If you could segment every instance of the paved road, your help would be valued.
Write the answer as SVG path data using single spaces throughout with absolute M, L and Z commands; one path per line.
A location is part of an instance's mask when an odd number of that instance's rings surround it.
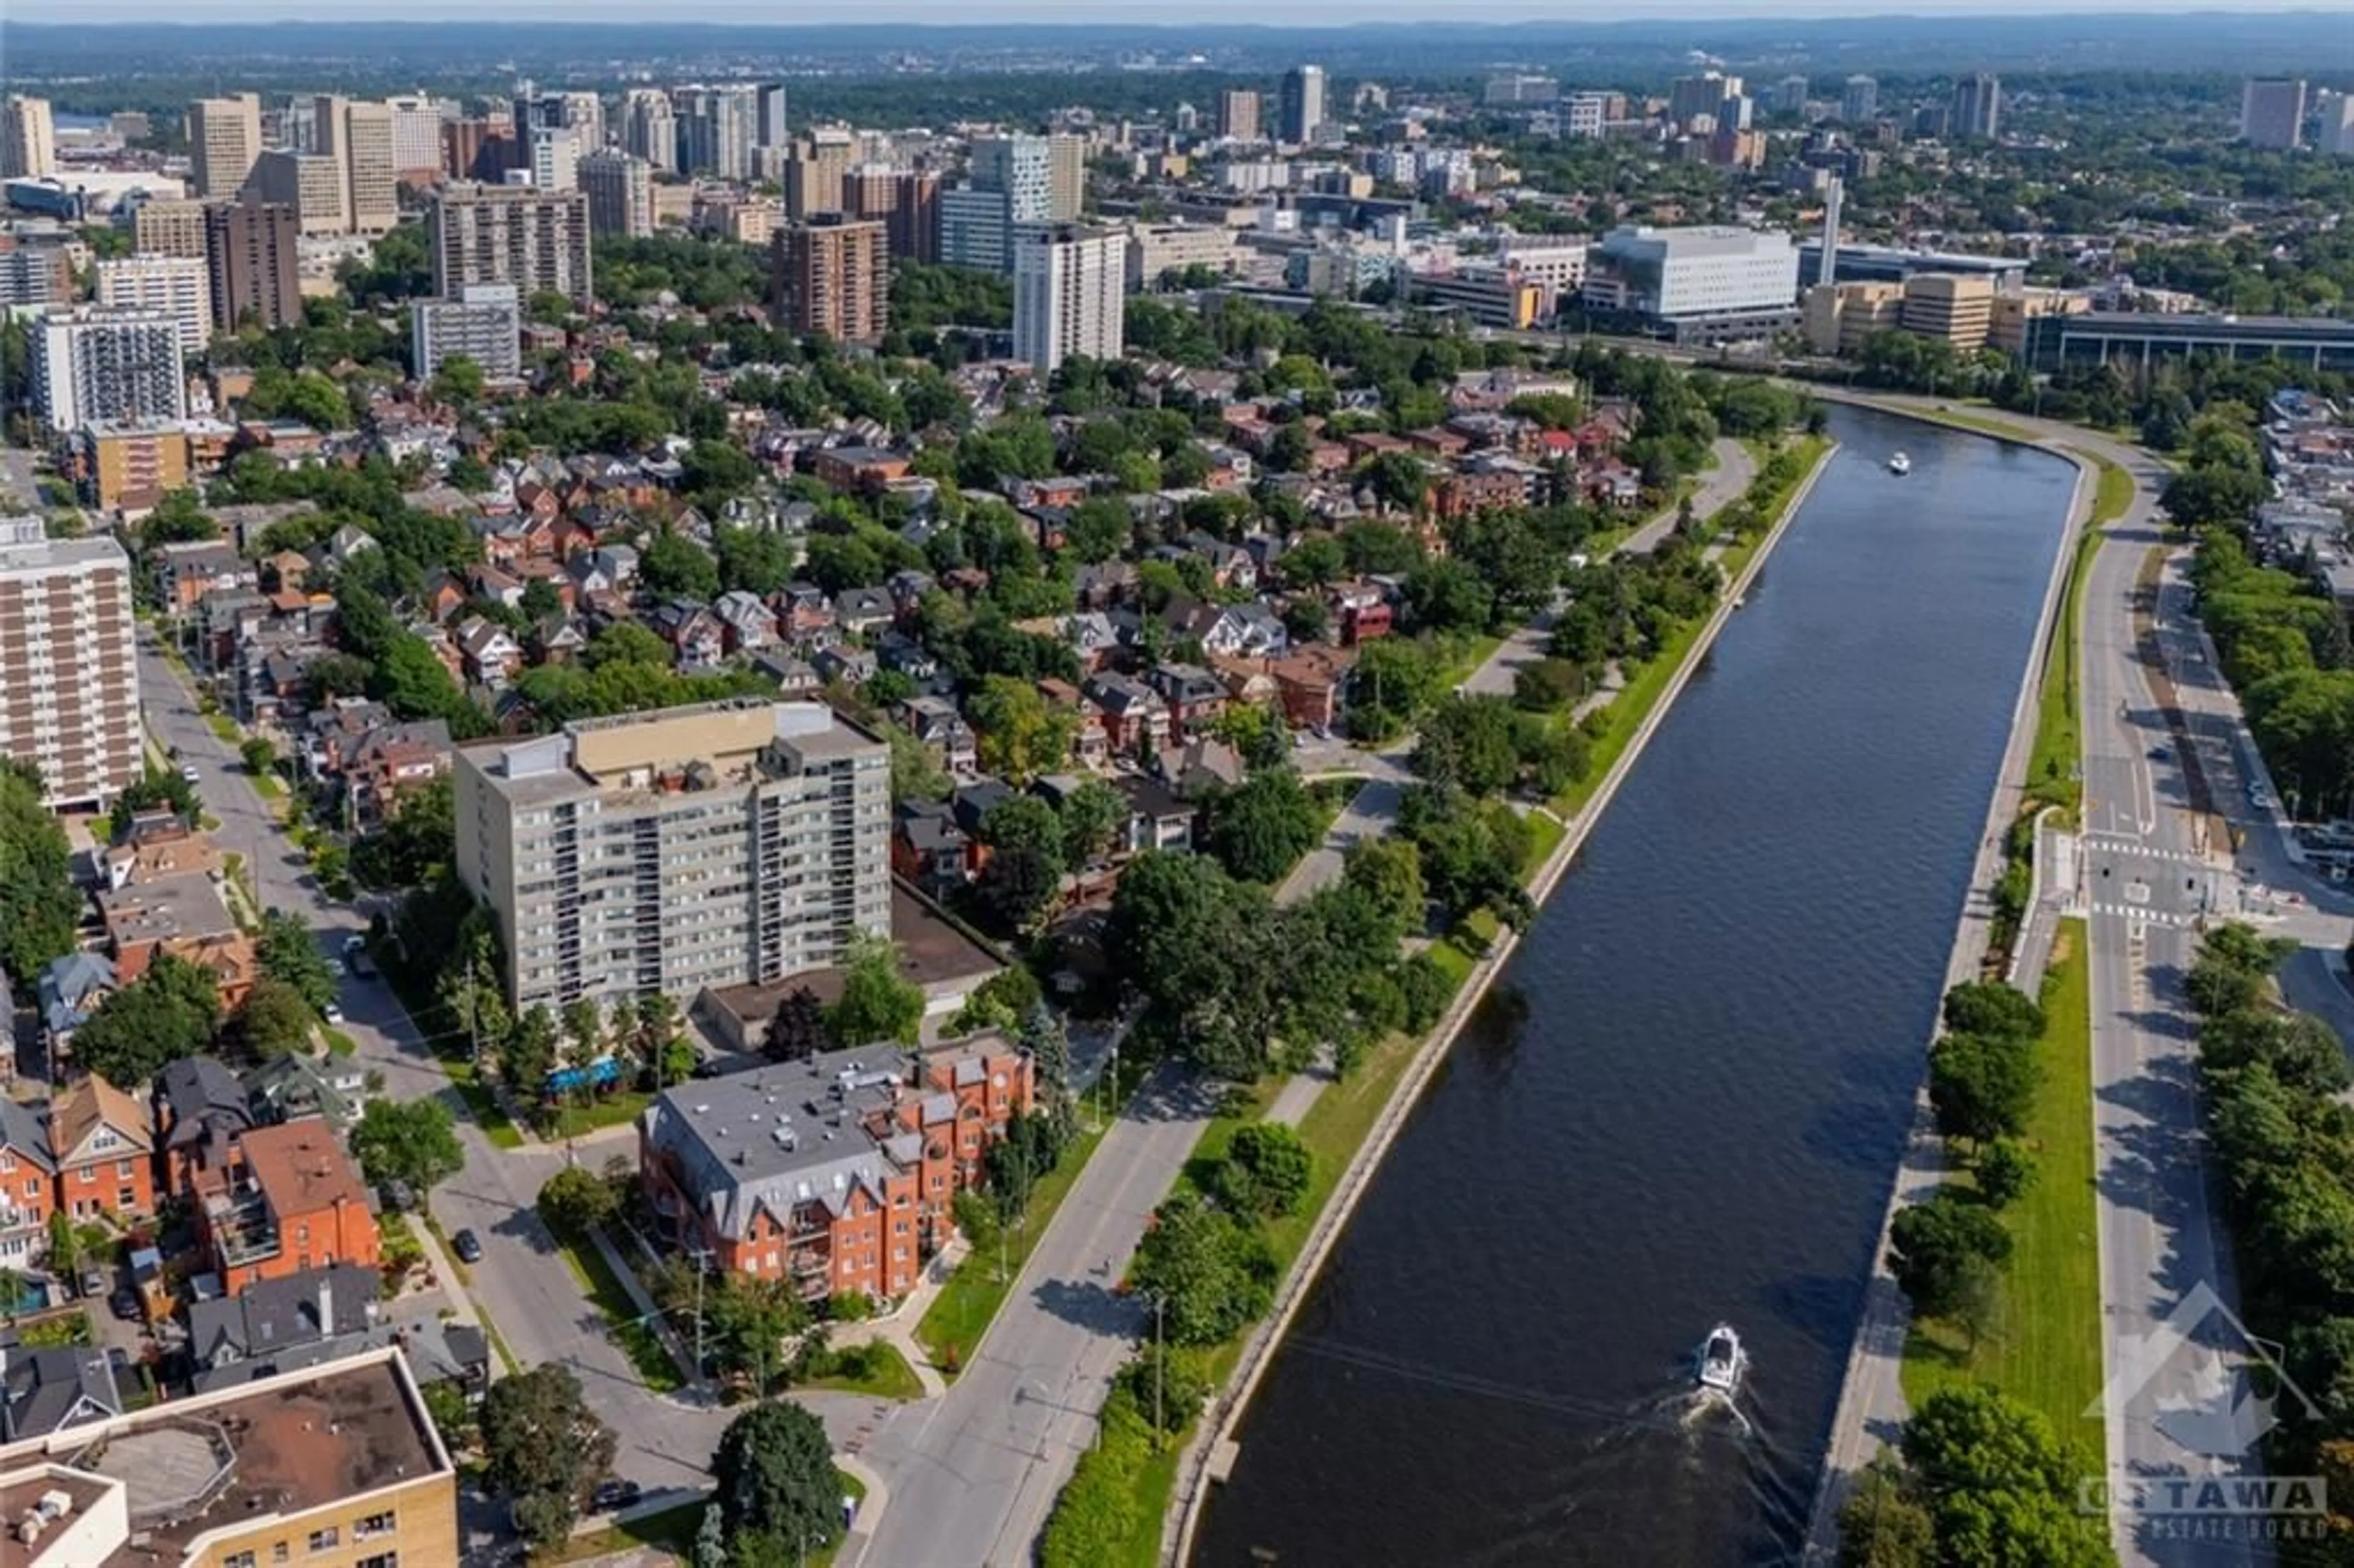
M 2155 643 L 2144 645 L 2136 622 L 2137 579 L 2151 549 L 2161 542 L 2151 500 L 2164 478 L 2154 463 L 2129 448 L 2073 435 L 2134 471 L 2142 493 L 2093 559 L 2084 626 L 2085 897 L 2090 906 L 2097 1213 L 2108 1380 L 2103 1399 L 2115 1541 L 2124 1563 L 2245 1563 L 2262 1555 L 2247 1541 L 2185 1540 L 2133 1505 L 2138 1484 L 2154 1478 L 2237 1471 L 2241 1457 L 2195 1453 L 2182 1442 L 2181 1413 L 2213 1407 L 2197 1353 L 2159 1353 L 2168 1321 L 2236 1352 L 2221 1315 L 2204 1310 L 2201 1287 L 2226 1310 L 2238 1301 L 2230 1250 L 2207 1166 L 2196 1070 L 2195 1033 L 2180 986 L 2198 943 L 2190 920 L 2232 892 L 2210 872 L 2207 824 L 2193 809 L 2190 768 L 2219 772 L 2203 746 L 2187 747 L 2166 680 L 2192 661 L 2199 638 L 2186 605 L 2171 593 L 2158 598 Z M 2229 811 L 2238 794 L 2235 777 L 2216 778 L 2215 804 Z
M 865 1461 L 889 1478 L 890 1504 L 850 1568 L 1010 1568 L 1030 1563 L 1034 1540 L 1077 1458 L 1094 1441 L 1097 1414 L 1113 1374 L 1149 1324 L 1136 1302 L 1115 1292 L 1119 1276 L 1209 1119 L 1215 1099 L 1174 1068 L 1164 1068 L 1106 1135 L 1023 1271 L 995 1322 L 945 1397 L 896 1411 L 862 1451 Z

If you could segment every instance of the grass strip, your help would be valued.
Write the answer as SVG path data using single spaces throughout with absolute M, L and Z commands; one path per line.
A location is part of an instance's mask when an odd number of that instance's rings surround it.
M 615 1274 L 601 1249 L 587 1239 L 555 1235 L 556 1245 L 584 1292 L 608 1321 L 609 1336 L 622 1351 L 647 1388 L 653 1393 L 673 1393 L 685 1384 L 678 1366 L 653 1330 L 641 1320 L 636 1301 Z

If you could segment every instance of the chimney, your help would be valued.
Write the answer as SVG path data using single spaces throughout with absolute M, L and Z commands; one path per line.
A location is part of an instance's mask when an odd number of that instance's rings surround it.
M 320 1332 L 322 1339 L 330 1338 L 334 1335 L 332 1268 L 322 1270 L 318 1291 L 318 1313 Z

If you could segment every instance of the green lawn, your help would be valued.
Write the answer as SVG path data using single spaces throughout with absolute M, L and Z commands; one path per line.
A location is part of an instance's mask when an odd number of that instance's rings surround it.
M 1003 1240 L 1004 1272 L 1001 1277 L 999 1251 L 993 1246 L 970 1254 L 939 1292 L 915 1330 L 915 1337 L 944 1375 L 954 1377 L 949 1366 L 969 1356 L 979 1344 L 1029 1255 L 1108 1129 L 1108 1123 L 1090 1128 L 1083 1114 L 1080 1132 L 1055 1171 L 1034 1184 L 1022 1225 L 1010 1228 Z M 1124 1057 L 1111 1100 L 1122 1107 L 1150 1068 L 1149 1064 Z
M 327 1028 L 323 1031 L 331 1054 L 337 1057 L 350 1057 L 355 1054 L 356 1046 L 355 1040 L 348 1034 L 333 1028 Z
M 2038 726 L 2024 783 L 2033 799 L 2073 810 L 2080 800 L 2079 760 L 2082 755 L 2082 715 L 2080 711 L 2078 640 L 2084 599 L 2093 558 L 2104 536 L 2097 528 L 2086 528 L 2068 567 L 2058 617 L 2045 649 L 2040 681 Z
M 651 1104 L 654 1097 L 649 1092 L 627 1088 L 599 1097 L 584 1105 L 567 1105 L 560 1109 L 546 1135 L 550 1141 L 582 1136 L 599 1129 L 631 1122 Z
M 1530 853 L 1527 862 L 1521 868 L 1523 877 L 1531 876 L 1546 863 L 1567 833 L 1567 824 L 1548 811 L 1533 810 L 1523 818 L 1530 833 Z
M 598 1247 L 590 1240 L 557 1237 L 557 1248 L 585 1294 L 607 1319 L 610 1338 L 621 1348 L 646 1387 L 653 1393 L 670 1393 L 683 1387 L 685 1382 L 677 1365 L 653 1330 L 639 1320 L 640 1313 L 635 1301 Z
M 521 1149 L 526 1142 L 490 1087 L 480 1076 L 462 1031 L 458 1029 L 447 1008 L 436 999 L 417 993 L 404 972 L 380 965 L 381 972 L 417 1029 L 434 1049 L 437 1060 L 493 1147 L 503 1150 Z
M 2020 442 L 2038 443 L 2042 439 L 2037 432 L 2009 420 L 1946 406 L 1932 408 L 1914 405 L 1906 410 L 1935 422 L 1944 423 Z
M 864 1377 L 837 1376 L 814 1379 L 796 1386 L 817 1390 L 832 1390 L 867 1394 L 885 1399 L 907 1401 L 922 1397 L 922 1383 L 902 1352 L 890 1341 L 879 1340 L 870 1342 L 872 1371 Z
M 1914 1409 L 1936 1388 L 1971 1375 L 2041 1409 L 2062 1436 L 2095 1454 L 2103 1448 L 2099 1428 L 2084 1414 L 2098 1399 L 2103 1380 L 2095 1202 L 2089 995 L 2084 921 L 2062 923 L 2042 1001 L 2049 1019 L 2043 1051 L 2044 1079 L 2026 1132 L 2040 1164 L 2034 1186 L 2003 1216 L 2015 1243 L 1999 1299 L 1975 1345 L 1953 1324 L 1916 1321 L 1908 1340 L 1902 1372 L 1903 1390 Z
M 2079 447 L 2071 447 L 2071 450 L 2094 465 L 2099 474 L 2090 524 L 2098 529 L 2122 517 L 2131 505 L 2135 492 L 2135 482 L 2127 471 L 2106 458 Z

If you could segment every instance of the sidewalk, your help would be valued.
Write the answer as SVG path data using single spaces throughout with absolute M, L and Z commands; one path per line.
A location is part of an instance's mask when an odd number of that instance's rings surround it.
M 831 1342 L 839 1347 L 882 1341 L 896 1347 L 913 1370 L 928 1400 L 946 1393 L 949 1383 L 914 1336 L 916 1328 L 970 1250 L 970 1243 L 960 1234 L 929 1262 L 919 1283 L 890 1312 L 856 1323 L 835 1325 Z M 869 1501 L 878 1518 L 882 1508 L 871 1495 Z

